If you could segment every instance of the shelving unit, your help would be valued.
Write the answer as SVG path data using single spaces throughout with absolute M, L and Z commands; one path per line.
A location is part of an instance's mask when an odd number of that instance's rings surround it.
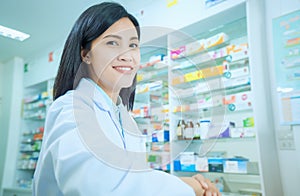
M 148 154 L 148 162 L 150 167 L 156 169 L 168 172 L 170 171 L 170 159 L 169 124 L 169 102 L 168 79 L 168 72 L 169 68 L 166 48 L 158 47 L 150 43 L 147 43 L 141 46 L 141 52 L 143 53 L 141 66 L 137 76 L 138 84 L 136 90 L 135 102 L 132 114 L 143 134 L 147 136 L 147 141 L 146 146 Z M 162 43 L 166 43 L 165 38 L 159 38 L 162 40 L 155 40 L 155 42 Z
M 249 55 L 249 49 L 247 35 L 247 24 L 246 15 L 233 15 L 223 23 L 222 19 L 216 22 L 214 18 L 206 19 L 214 21 L 217 28 L 205 29 L 201 22 L 191 25 L 194 27 L 187 27 L 187 32 L 183 28 L 184 35 L 177 32 L 169 34 L 169 46 L 171 55 L 181 47 L 180 58 L 171 58 L 170 84 L 170 110 L 171 114 L 170 129 L 173 141 L 171 145 L 174 175 L 182 176 L 193 175 L 197 172 L 201 172 L 205 176 L 213 181 L 222 181 L 226 192 L 232 192 L 237 194 L 243 190 L 249 188 L 261 191 L 261 185 L 259 167 L 258 145 L 256 139 L 256 132 L 253 113 L 252 94 Z M 201 140 L 187 141 L 178 140 L 178 122 L 182 120 L 200 124 L 200 130 Z M 189 128 L 185 126 L 179 136 L 185 138 L 185 131 Z M 202 126 L 202 121 L 209 122 L 208 129 Z M 229 180 L 234 178 L 239 180 Z
M 223 182 L 225 192 L 230 192 L 235 194 L 244 193 L 259 195 L 263 194 L 263 185 L 260 167 L 260 158 L 257 137 L 257 130 L 253 108 L 253 94 L 251 70 L 252 66 L 249 54 L 248 26 L 247 21 L 246 4 L 241 4 L 176 31 L 170 33 L 146 44 L 153 45 L 161 40 L 161 48 L 165 48 L 164 54 L 169 66 L 162 66 L 160 61 L 158 65 L 152 62 L 150 57 L 161 54 L 161 50 L 154 48 L 142 51 L 142 59 L 152 66 L 144 66 L 140 70 L 135 104 L 138 109 L 144 104 L 148 113 L 141 118 L 135 118 L 142 132 L 148 134 L 149 138 L 147 146 L 150 153 L 160 156 L 167 150 L 169 159 L 160 158 L 170 162 L 161 162 L 162 167 L 158 165 L 160 161 L 156 161 L 154 169 L 161 169 L 168 165 L 167 171 L 174 175 L 183 176 L 191 176 L 200 171 L 205 176 L 213 181 L 217 179 Z M 168 105 L 157 103 L 149 98 L 152 92 L 168 92 Z M 168 117 L 166 121 L 162 121 L 159 126 L 152 120 L 154 115 L 151 110 L 160 106 L 161 110 L 169 111 L 163 115 Z M 145 89 L 147 85 L 152 85 L 161 80 L 166 81 L 159 90 L 141 90 L 140 85 Z M 162 124 L 167 123 L 169 132 L 169 140 L 165 148 Z M 194 126 L 180 129 L 178 125 L 181 120 L 186 122 L 191 121 Z M 190 129 L 194 132 L 194 140 L 190 135 L 186 136 L 184 132 Z M 210 122 L 207 129 L 201 125 L 201 121 Z M 157 143 L 155 133 L 162 129 Z M 195 131 L 202 136 L 200 140 L 196 136 Z M 178 136 L 178 130 L 182 131 Z M 200 124 L 200 128 L 195 126 Z
M 50 79 L 31 86 L 26 87 L 24 90 L 24 96 L 22 104 L 22 115 L 21 130 L 21 134 L 19 142 L 19 151 L 17 159 L 16 171 L 15 178 L 16 180 L 14 186 L 18 188 L 18 192 L 23 189 L 26 193 L 26 190 L 30 190 L 32 186 L 32 180 L 36 165 L 38 159 L 43 137 L 45 116 L 48 108 L 52 102 L 52 92 L 54 80 Z

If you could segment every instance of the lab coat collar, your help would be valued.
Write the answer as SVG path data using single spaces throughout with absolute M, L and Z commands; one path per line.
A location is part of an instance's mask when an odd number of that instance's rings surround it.
M 109 96 L 105 93 L 103 89 L 96 84 L 93 80 L 86 78 L 82 78 L 79 83 L 76 89 L 77 90 L 83 93 L 84 95 L 92 98 L 94 102 L 104 110 L 109 111 L 115 111 L 115 112 L 119 111 L 120 107 L 122 107 L 122 101 L 120 96 L 119 96 L 117 101 L 117 105 L 113 102 Z

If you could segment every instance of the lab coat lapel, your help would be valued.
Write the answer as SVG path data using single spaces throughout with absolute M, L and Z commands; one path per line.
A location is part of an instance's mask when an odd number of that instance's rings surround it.
M 114 107 L 116 107 L 110 98 L 105 94 L 104 95 L 104 91 L 102 90 L 103 92 L 99 91 L 102 89 L 97 89 L 101 87 L 99 87 L 95 86 L 97 85 L 91 81 L 89 81 L 89 79 L 82 78 L 76 90 L 78 90 L 78 91 L 86 96 L 90 97 L 98 108 L 103 111 L 107 113 L 111 118 L 113 121 L 113 123 L 117 125 L 120 130 L 120 127 L 121 129 L 119 120 L 116 119 L 118 118 L 116 115 L 114 109 Z

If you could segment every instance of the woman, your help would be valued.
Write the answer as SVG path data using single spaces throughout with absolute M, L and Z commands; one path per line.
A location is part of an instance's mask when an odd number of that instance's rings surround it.
M 147 167 L 144 141 L 134 121 L 129 114 L 127 110 L 132 108 L 134 96 L 135 78 L 140 60 L 139 42 L 140 32 L 138 23 L 134 17 L 128 13 L 121 5 L 114 3 L 102 3 L 91 7 L 84 12 L 76 22 L 66 42 L 60 64 L 54 87 L 54 101 L 47 114 L 43 144 L 33 181 L 33 189 L 34 195 L 86 195 L 90 196 L 97 195 L 200 195 L 205 191 L 205 195 L 220 195 L 214 185 L 200 175 L 189 178 L 178 178 L 160 171 L 152 170 Z

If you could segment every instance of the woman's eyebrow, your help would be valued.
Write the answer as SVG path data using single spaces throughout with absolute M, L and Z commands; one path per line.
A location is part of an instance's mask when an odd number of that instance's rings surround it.
M 120 36 L 111 34 L 106 36 L 102 39 L 113 37 L 111 38 L 116 38 L 121 40 L 123 38 Z
M 138 40 L 138 37 L 132 37 L 131 36 L 130 41 L 134 40 Z
M 122 37 L 118 35 L 110 34 L 111 35 L 106 35 L 103 39 L 109 38 L 113 38 L 120 39 L 121 41 Z M 134 36 L 135 37 L 131 37 L 130 40 L 130 41 L 134 40 L 138 40 L 138 37 Z

